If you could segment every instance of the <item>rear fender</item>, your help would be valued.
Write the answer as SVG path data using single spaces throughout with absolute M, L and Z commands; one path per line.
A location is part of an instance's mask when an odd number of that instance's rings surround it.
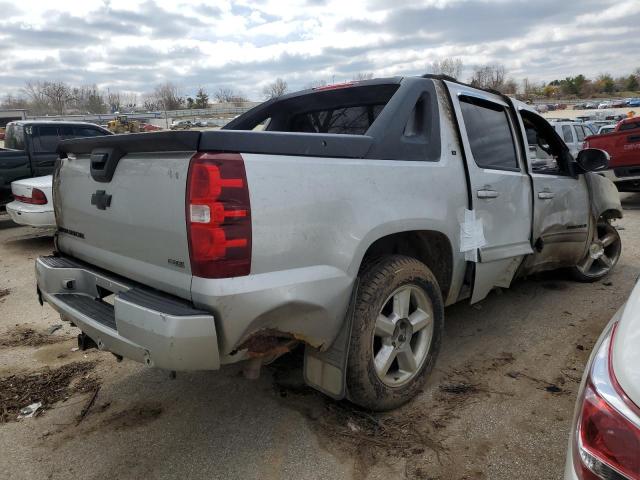
M 592 214 L 597 219 L 603 216 L 608 219 L 615 218 L 623 218 L 623 213 L 619 193 L 613 182 L 601 175 L 596 173 L 588 172 L 584 175 L 588 187 Z

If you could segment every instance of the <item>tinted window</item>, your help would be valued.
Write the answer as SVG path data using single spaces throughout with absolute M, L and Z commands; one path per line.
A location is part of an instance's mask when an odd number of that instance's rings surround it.
M 38 139 L 40 147 L 39 152 L 55 152 L 58 144 L 60 140 L 60 138 L 57 126 L 42 126 L 38 128 Z
M 574 125 L 575 130 L 577 137 L 577 141 L 583 141 L 585 137 L 585 134 L 582 126 L 576 125 Z
M 62 139 L 72 138 L 74 137 L 73 130 L 71 126 L 62 126 L 58 127 L 59 134 Z
M 341 108 L 311 111 L 292 116 L 290 131 L 295 132 L 320 133 L 364 135 L 385 105 L 361 105 Z
M 463 98 L 461 102 L 461 109 L 469 141 L 474 159 L 478 166 L 485 168 L 513 170 L 519 170 L 518 166 L 514 141 L 505 108 L 498 105 L 471 98 Z
M 74 127 L 73 129 L 74 133 L 74 137 L 91 137 L 102 136 L 106 134 L 102 131 L 94 128 L 88 127 Z
M 10 124 L 6 127 L 4 147 L 8 149 L 23 150 L 25 149 L 24 135 L 24 127 L 20 125 Z
M 572 130 L 570 125 L 562 125 L 562 130 L 563 138 L 566 143 L 572 143 L 573 139 Z
M 640 124 L 631 122 L 629 123 L 621 124 L 619 130 L 622 131 L 634 129 L 640 127 Z

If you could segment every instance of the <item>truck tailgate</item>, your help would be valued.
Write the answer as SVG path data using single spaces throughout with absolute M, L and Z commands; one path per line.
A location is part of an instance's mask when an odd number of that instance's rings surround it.
M 58 231 L 58 249 L 62 252 L 133 280 L 190 300 L 191 275 L 184 203 L 189 162 L 195 151 L 169 151 L 149 153 L 139 152 L 127 153 L 120 158 L 110 180 L 97 181 L 91 173 L 91 153 L 79 153 L 62 159 L 54 178 L 54 199 Z

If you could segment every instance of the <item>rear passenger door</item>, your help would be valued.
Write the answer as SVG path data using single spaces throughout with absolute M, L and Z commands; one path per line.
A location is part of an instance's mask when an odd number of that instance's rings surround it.
M 517 145 L 513 120 L 507 103 L 499 96 L 454 83 L 446 82 L 451 95 L 464 148 L 472 199 L 473 211 L 466 213 L 467 217 L 461 219 L 461 241 L 470 231 L 472 235 L 479 235 L 470 222 L 475 221 L 484 236 L 484 245 L 468 250 L 461 244 L 461 250 L 466 250 L 467 259 L 476 262 L 474 286 L 471 299 L 472 303 L 479 301 L 495 286 L 508 287 L 515 272 L 525 255 L 532 253 L 531 238 L 532 197 L 530 178 L 524 170 Z
M 72 128 L 54 125 L 37 125 L 32 127 L 32 154 L 31 158 L 34 177 L 52 174 L 54 168 L 55 162 L 58 157 L 56 150 L 59 142 L 63 133 L 62 129 L 67 128 L 70 137 Z

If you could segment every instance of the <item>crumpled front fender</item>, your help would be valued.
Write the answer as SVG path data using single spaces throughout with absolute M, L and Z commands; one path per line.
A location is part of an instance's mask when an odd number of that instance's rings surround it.
M 605 177 L 599 174 L 591 172 L 586 172 L 585 178 L 589 191 L 591 209 L 594 216 L 597 219 L 603 216 L 606 218 L 623 218 L 623 212 L 620 199 L 620 195 L 614 183 Z

